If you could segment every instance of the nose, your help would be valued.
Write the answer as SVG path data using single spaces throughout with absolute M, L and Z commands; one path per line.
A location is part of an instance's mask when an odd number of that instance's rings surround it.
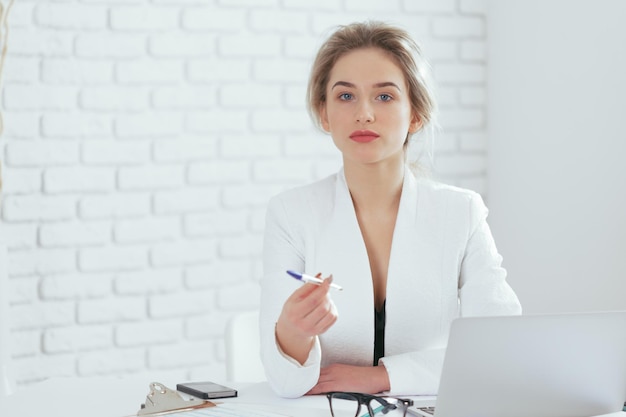
M 357 106 L 357 110 L 355 116 L 357 123 L 372 123 L 374 120 L 374 113 L 370 105 L 366 102 L 362 102 L 361 104 Z

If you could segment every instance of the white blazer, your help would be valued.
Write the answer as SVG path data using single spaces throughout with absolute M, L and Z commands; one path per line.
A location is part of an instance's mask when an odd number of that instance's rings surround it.
M 318 182 L 279 194 L 270 201 L 267 212 L 264 245 L 260 327 L 261 335 L 261 354 L 268 381 L 277 394 L 286 397 L 302 396 L 316 384 L 321 367 L 334 363 L 372 366 L 374 346 L 374 306 L 372 278 L 366 249 L 343 171 Z M 385 357 L 381 359 L 389 375 L 392 394 L 436 395 L 451 321 L 460 316 L 503 315 L 521 314 L 521 308 L 517 297 L 506 281 L 506 274 L 486 221 L 487 209 L 478 193 L 419 179 L 406 169 L 389 261 L 386 301 Z M 334 282 L 342 286 L 344 291 L 330 291 L 338 312 L 338 320 L 328 331 L 318 337 L 307 361 L 302 365 L 282 352 L 275 341 L 275 325 L 285 301 L 300 284 L 285 273 L 289 269 L 314 275 L 320 272 L 325 276 L 332 273 Z

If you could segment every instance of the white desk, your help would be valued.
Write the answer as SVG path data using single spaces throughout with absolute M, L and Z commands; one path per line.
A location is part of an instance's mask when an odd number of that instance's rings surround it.
M 0 417 L 118 417 L 135 416 L 145 399 L 151 382 L 160 382 L 174 390 L 178 381 L 156 380 L 148 380 L 144 376 L 129 378 L 54 378 L 28 388 L 23 389 L 8 397 L 0 398 Z M 279 412 L 298 417 L 330 417 L 330 412 L 326 396 L 308 396 L 296 399 L 285 399 L 277 397 L 270 389 L 267 383 L 249 384 L 234 384 L 227 384 L 239 390 L 239 397 L 219 401 L 258 405 L 265 410 Z M 427 404 L 432 403 L 434 397 L 412 397 L 415 401 Z M 606 415 L 601 417 L 626 417 L 626 411 Z M 396 416 L 398 412 L 391 412 L 385 416 L 392 417 Z

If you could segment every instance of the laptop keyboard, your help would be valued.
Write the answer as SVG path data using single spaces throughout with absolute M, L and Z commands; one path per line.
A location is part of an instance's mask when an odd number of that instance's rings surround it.
M 412 407 L 407 410 L 408 411 L 413 415 L 420 416 L 429 417 L 434 416 L 435 408 L 435 407 L 430 406 L 432 407 Z

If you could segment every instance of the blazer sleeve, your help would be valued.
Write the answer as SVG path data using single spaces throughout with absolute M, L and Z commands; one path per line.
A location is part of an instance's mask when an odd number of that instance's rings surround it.
M 501 266 L 502 258 L 497 251 L 491 232 L 486 220 L 488 212 L 479 194 L 470 193 L 469 216 L 467 240 L 460 262 L 458 281 L 458 293 L 461 317 L 476 316 L 516 315 L 521 314 L 521 306 L 516 295 L 506 280 L 506 270 Z M 431 395 L 437 394 L 446 348 L 428 350 L 411 352 L 382 358 L 381 362 L 385 365 L 391 384 L 390 395 L 408 394 Z
M 304 270 L 304 251 L 302 237 L 291 225 L 302 224 L 291 220 L 290 215 L 299 215 L 300 211 L 295 207 L 286 208 L 285 198 L 275 197 L 269 203 L 266 218 L 263 255 L 263 267 L 264 271 L 261 281 L 260 327 L 261 357 L 268 382 L 277 395 L 290 398 L 302 396 L 316 384 L 319 377 L 321 358 L 321 346 L 317 338 L 307 360 L 303 365 L 282 352 L 275 338 L 275 326 L 285 301 L 297 287 L 295 281 L 289 279 L 285 272 L 289 269 L 300 271 Z

